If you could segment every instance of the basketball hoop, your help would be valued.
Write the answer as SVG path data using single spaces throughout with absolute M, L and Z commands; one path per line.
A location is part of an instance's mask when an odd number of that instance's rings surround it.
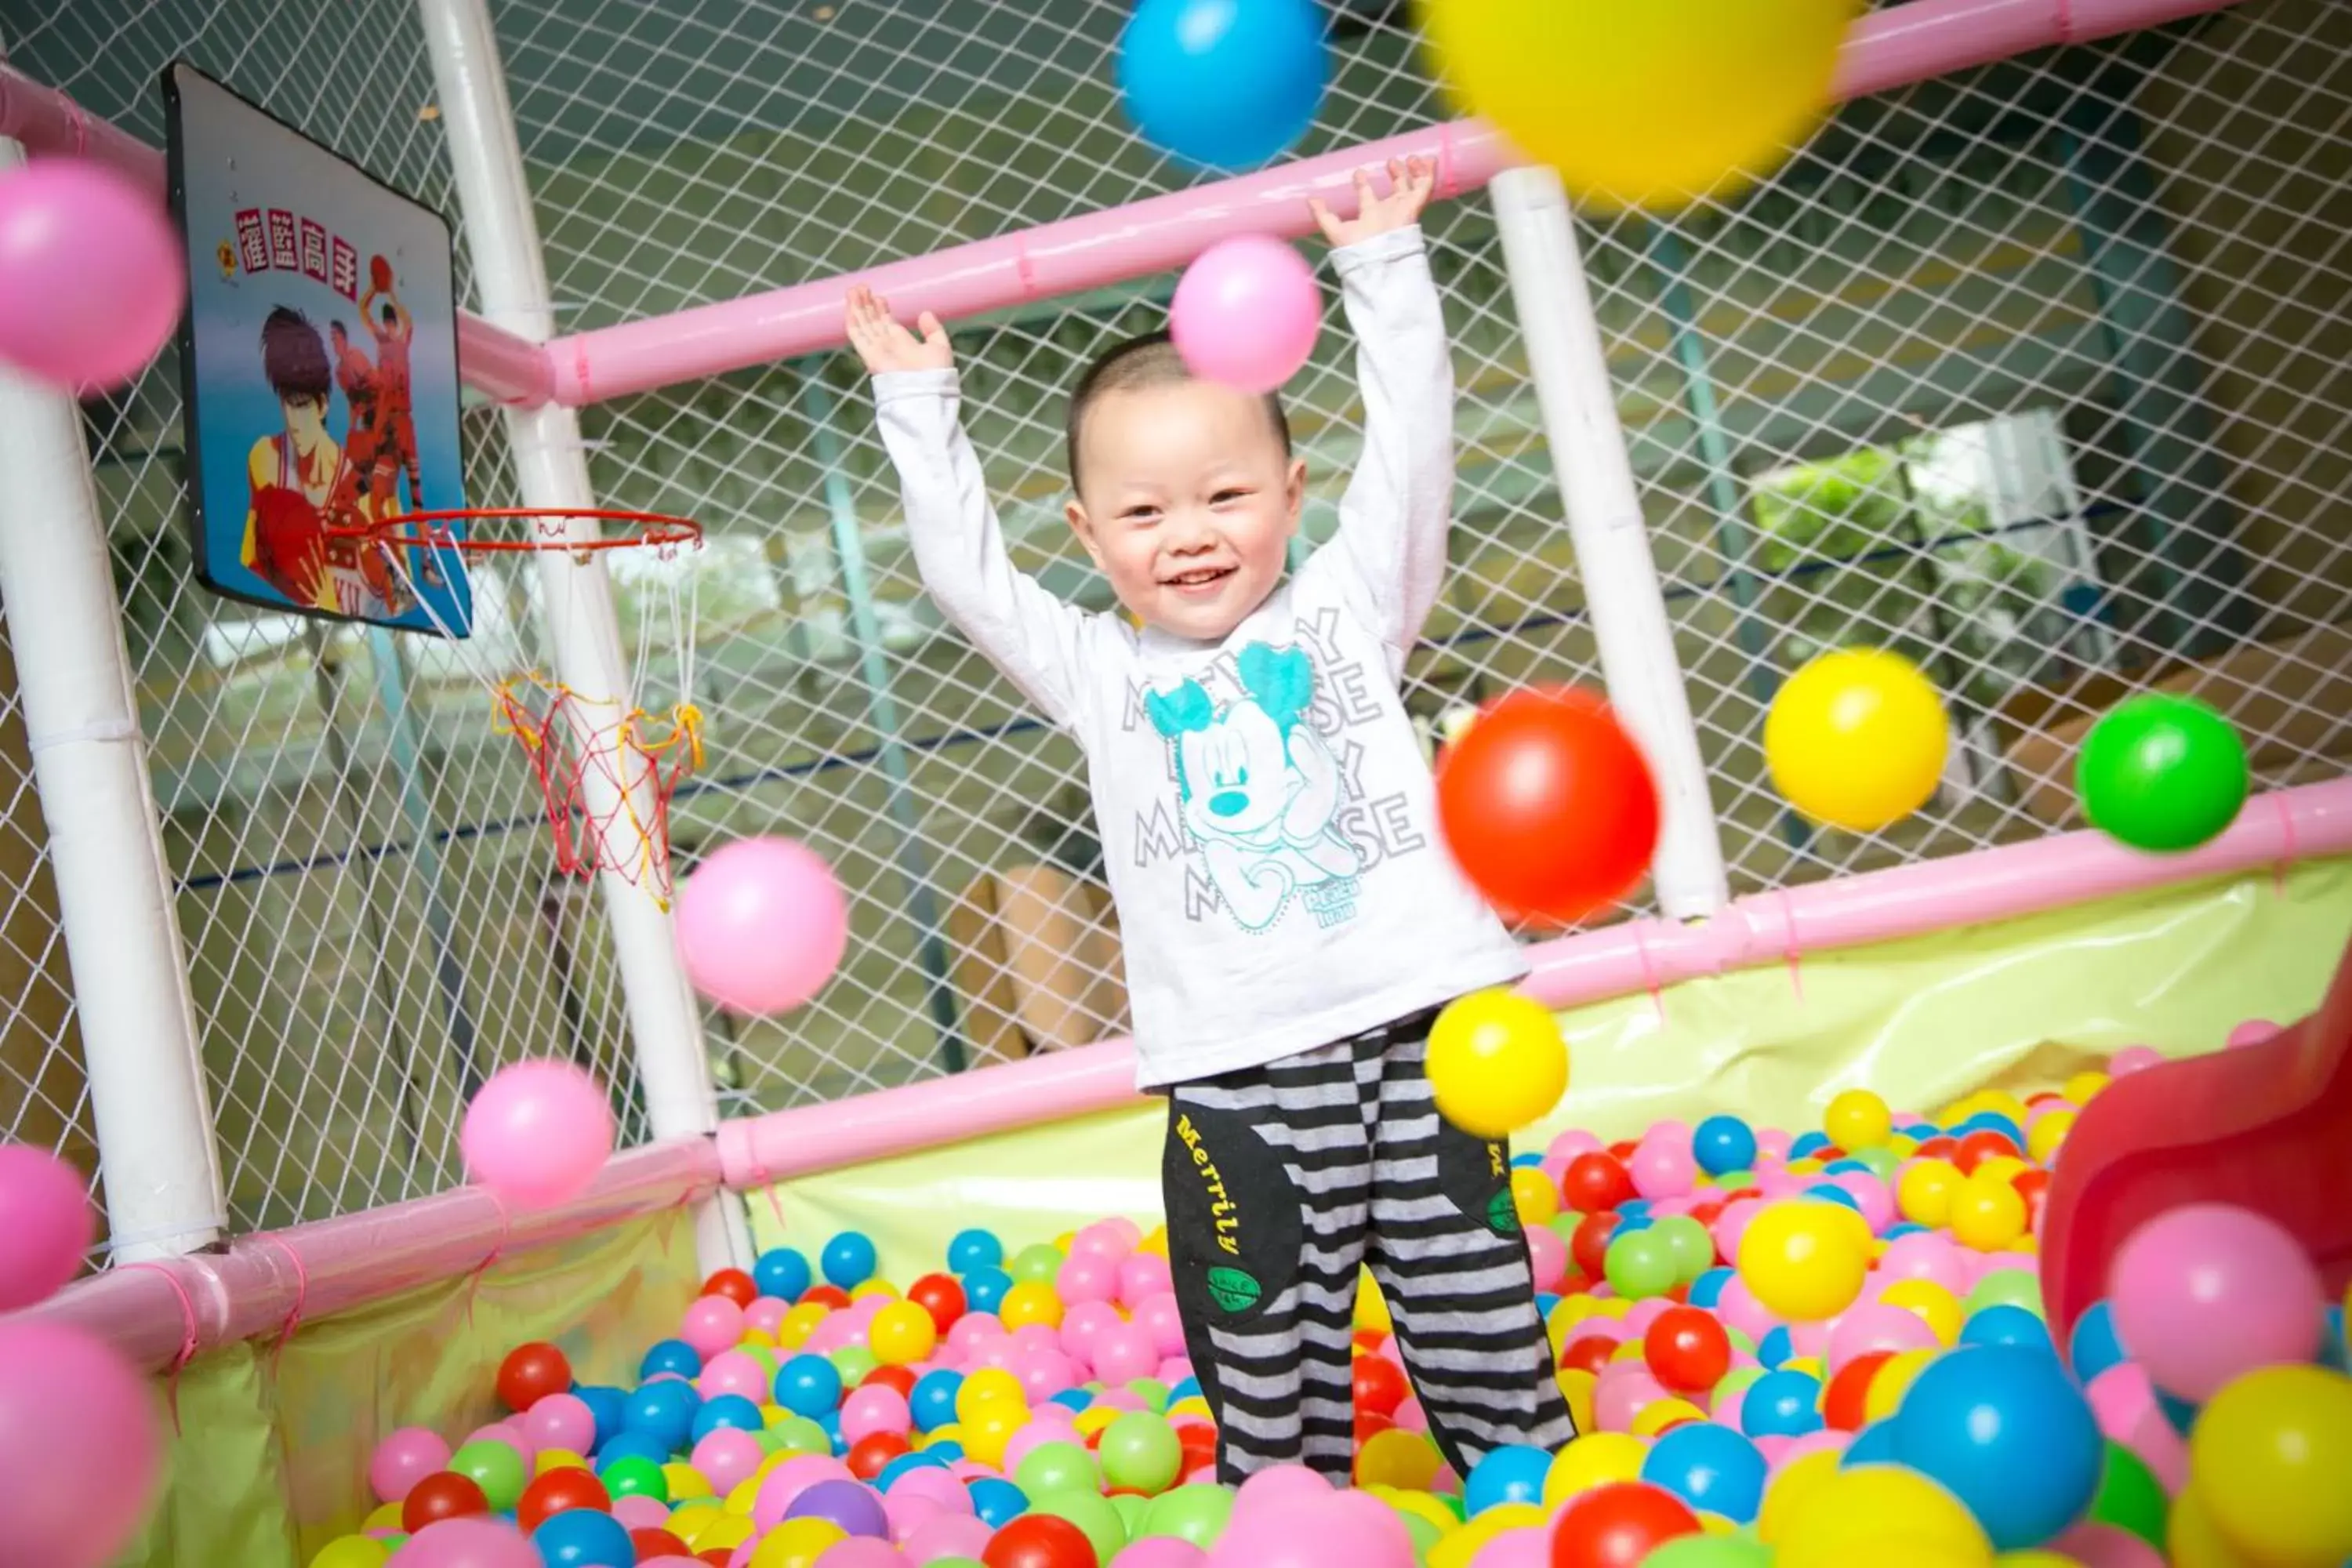
M 704 717 L 694 700 L 693 574 L 671 574 L 640 585 L 667 590 L 668 615 L 639 616 L 638 642 L 624 694 L 583 693 L 541 672 L 496 669 L 441 614 L 418 584 L 415 560 L 561 552 L 583 564 L 604 551 L 644 550 L 665 563 L 702 545 L 702 529 L 689 520 L 660 513 L 596 509 L 490 508 L 415 511 L 372 522 L 347 522 L 326 529 L 329 539 L 350 541 L 392 573 L 489 694 L 494 731 L 516 740 L 540 786 L 561 872 L 585 879 L 608 869 L 646 890 L 666 910 L 671 896 L 668 809 L 675 791 L 704 761 Z M 653 710 L 638 705 L 647 686 L 657 623 L 665 623 L 677 660 L 677 701 Z M 579 523 L 624 525 L 613 532 L 578 533 Z M 484 525 L 528 523 L 529 527 L 485 533 Z M 679 577 L 688 582 L 682 606 Z

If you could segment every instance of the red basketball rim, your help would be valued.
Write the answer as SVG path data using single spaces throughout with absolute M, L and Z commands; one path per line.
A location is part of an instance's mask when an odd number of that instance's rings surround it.
M 699 547 L 704 536 L 701 525 L 690 520 L 659 512 L 597 508 L 484 508 L 412 511 L 374 523 L 331 525 L 322 530 L 330 538 L 363 539 L 403 548 L 447 549 L 468 554 L 508 552 L 605 551 L 617 549 Z M 575 539 L 558 534 L 547 537 L 519 539 L 486 538 L 472 534 L 459 539 L 446 525 L 516 520 L 544 523 L 578 520 L 629 525 L 626 531 L 589 539 Z

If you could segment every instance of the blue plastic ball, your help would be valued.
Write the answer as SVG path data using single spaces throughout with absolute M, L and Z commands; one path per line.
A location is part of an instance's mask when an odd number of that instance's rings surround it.
M 595 1424 L 595 1442 L 600 1447 L 622 1432 L 626 1425 L 627 1396 L 622 1389 L 607 1385 L 579 1385 L 572 1391 L 589 1408 Z
M 996 1267 L 989 1266 L 973 1269 L 961 1279 L 969 1311 L 975 1313 L 995 1313 L 1013 1283 L 1009 1274 Z
M 1706 1269 L 1692 1281 L 1687 1293 L 1687 1305 L 1711 1310 L 1718 1304 L 1725 1288 L 1735 1276 L 1731 1268 L 1718 1265 Z
M 694 1415 L 691 1430 L 693 1440 L 698 1442 L 714 1431 L 730 1428 L 758 1434 L 765 1428 L 761 1407 L 749 1398 L 739 1394 L 719 1394 L 706 1400 Z
M 887 1492 L 893 1483 L 909 1471 L 924 1468 L 947 1468 L 952 1461 L 932 1450 L 928 1449 L 899 1455 L 888 1461 L 877 1474 L 872 1484 L 877 1490 Z
M 530 1542 L 548 1568 L 632 1568 L 638 1559 L 628 1530 L 611 1512 L 574 1508 L 551 1515 L 533 1531 Z
M 1853 1468 L 1856 1466 L 1895 1463 L 1894 1419 L 1888 1418 L 1865 1426 L 1849 1445 L 1840 1459 L 1841 1468 Z
M 959 1233 L 950 1241 L 945 1260 L 950 1271 L 960 1276 L 968 1274 L 977 1269 L 996 1268 L 1003 1262 L 1004 1249 L 1000 1238 L 985 1229 L 971 1228 Z
M 667 1444 L 672 1451 L 688 1446 L 700 1399 L 691 1385 L 681 1381 L 667 1379 L 643 1384 L 628 1396 L 625 1432 L 639 1434 Z
M 1715 1512 L 1741 1524 L 1754 1521 L 1759 1509 L 1769 1466 L 1753 1441 L 1724 1426 L 1693 1421 L 1659 1435 L 1642 1465 L 1641 1479 L 1676 1494 L 1694 1509 Z
M 1321 11 L 1313 0 L 1140 0 L 1122 37 L 1115 68 L 1129 117 L 1143 138 L 1196 166 L 1241 171 L 1261 165 L 1293 145 L 1314 123 L 1330 71 Z
M 598 1446 L 594 1458 L 600 1471 L 618 1460 L 630 1458 L 643 1458 L 658 1465 L 667 1464 L 676 1457 L 676 1448 L 654 1434 L 636 1430 L 624 1430 Z
M 1538 1292 L 1536 1297 L 1536 1303 L 1538 1318 L 1548 1321 L 1552 1311 L 1559 1302 L 1561 1299 L 1559 1295 L 1549 1292 Z
M 952 1440 L 932 1442 L 920 1451 L 923 1455 L 935 1457 L 944 1463 L 951 1466 L 954 1462 L 964 1458 L 966 1455 L 961 1444 Z
M 1201 1396 L 1202 1389 L 1195 1377 L 1188 1376 L 1171 1388 L 1169 1401 L 1171 1406 L 1183 1399 Z
M 2075 1377 L 2085 1385 L 2102 1373 L 2128 1359 L 2116 1329 L 2110 1304 L 2104 1299 L 2095 1302 L 2078 1317 L 2069 1337 L 2067 1361 Z
M 1968 1317 L 1957 1339 L 1960 1345 L 2008 1345 L 2054 1352 L 2054 1345 L 2045 1322 L 2032 1311 L 2012 1304 L 2001 1303 L 1979 1310 Z
M 2083 1394 L 2053 1357 L 2009 1345 L 1960 1348 L 1930 1363 L 1911 1384 L 1892 1424 L 1894 1458 L 1940 1483 L 1971 1510 L 1999 1551 L 2017 1550 L 2052 1539 L 2081 1518 L 2097 1493 L 2105 1464 L 2105 1441 Z
M 788 1247 L 776 1247 L 762 1253 L 755 1262 L 752 1273 L 754 1283 L 761 1295 L 789 1302 L 796 1301 L 810 1287 L 814 1279 L 808 1259 L 798 1250 Z
M 1769 1370 L 1776 1370 L 1794 1354 L 1793 1338 L 1786 1325 L 1775 1325 L 1765 1333 L 1758 1342 L 1756 1352 L 1759 1363 Z
M 1720 1113 L 1703 1120 L 1693 1131 L 1693 1156 L 1702 1170 L 1713 1176 L 1751 1169 L 1759 1149 L 1752 1128 L 1739 1117 Z
M 1966 1119 L 1954 1131 L 1959 1137 L 1977 1131 L 1994 1131 L 2007 1138 L 2019 1152 L 2023 1152 L 2027 1145 L 2026 1134 L 2015 1121 L 1999 1112 L 1987 1110 L 1979 1112 Z
M 842 1430 L 840 1411 L 835 1408 L 827 1410 L 814 1418 L 827 1438 L 833 1452 L 836 1457 L 846 1454 L 849 1445 Z
M 964 1378 L 961 1373 L 942 1368 L 925 1373 L 917 1380 L 908 1399 L 911 1416 L 919 1431 L 929 1432 L 956 1422 L 955 1401 Z
M 872 1239 L 861 1232 L 852 1230 L 838 1233 L 827 1241 L 821 1254 L 820 1266 L 827 1281 L 845 1290 L 850 1289 L 874 1277 L 878 1254 Z
M 2157 1405 L 2178 1433 L 2185 1438 L 2191 1435 L 2200 1407 L 2191 1402 L 2158 1387 L 2155 1392 Z
M 799 1353 L 785 1361 L 778 1369 L 773 1379 L 774 1403 L 793 1414 L 814 1419 L 836 1407 L 844 1393 L 841 1373 L 826 1357 L 811 1353 Z
M 998 1529 L 1027 1510 L 1029 1499 L 1013 1482 L 996 1478 L 982 1477 L 970 1481 L 967 1489 L 977 1516 L 992 1529 Z
M 1623 1215 L 1612 1228 L 1608 1238 L 1611 1243 L 1624 1236 L 1650 1228 L 1654 1223 L 1647 1215 Z
M 1819 1183 L 1806 1188 L 1802 1195 L 1808 1198 L 1838 1203 L 1859 1214 L 1860 1210 L 1859 1199 L 1842 1186 L 1829 1183 Z
M 1463 1501 L 1467 1513 L 1473 1516 L 1503 1503 L 1540 1503 L 1551 1457 L 1546 1450 L 1531 1446 L 1515 1445 L 1495 1447 L 1475 1465 L 1463 1483 Z
M 1049 1402 L 1060 1405 L 1075 1413 L 1087 1409 L 1093 1403 L 1093 1395 L 1083 1388 L 1070 1388 L 1059 1391 L 1049 1397 Z
M 683 1341 L 672 1339 L 659 1342 L 649 1348 L 640 1362 L 639 1376 L 640 1382 L 666 1373 L 691 1379 L 700 1373 L 703 1363 L 699 1353 Z
M 1791 1142 L 1787 1158 L 1791 1161 L 1807 1158 L 1832 1145 L 1825 1133 L 1813 1130 L 1799 1135 Z
M 1821 1429 L 1824 1424 L 1818 1405 L 1822 1392 L 1821 1382 L 1809 1374 L 1790 1369 L 1769 1372 L 1748 1386 L 1740 1402 L 1740 1426 L 1751 1438 L 1770 1436 L 1799 1436 Z
M 1884 1239 L 1891 1241 L 1903 1236 L 1922 1232 L 1927 1228 L 1915 1222 L 1902 1221 L 1889 1226 L 1884 1235 Z
M 1875 1174 L 1866 1163 L 1857 1159 L 1847 1157 L 1833 1161 L 1825 1165 L 1822 1172 L 1825 1176 L 1848 1173 Z
M 1622 1217 L 1647 1217 L 1652 1215 L 1654 1207 L 1653 1200 L 1637 1197 L 1628 1199 L 1620 1204 L 1615 1211 Z
M 2352 1345 L 2347 1345 L 2347 1322 L 2344 1309 L 2339 1305 L 2326 1308 L 2326 1329 L 2323 1339 L 2321 1363 L 2336 1371 L 2344 1372 L 2352 1364 Z

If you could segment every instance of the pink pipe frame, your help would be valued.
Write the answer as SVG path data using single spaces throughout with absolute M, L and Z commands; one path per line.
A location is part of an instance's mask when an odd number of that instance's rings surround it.
M 0 135 L 19 141 L 33 156 L 87 156 L 109 166 L 163 195 L 167 170 L 163 154 L 105 121 L 88 114 L 72 99 L 0 63 Z M 462 310 L 457 332 L 461 379 L 494 400 L 532 406 L 548 401 L 553 391 L 550 363 L 545 348 Z
M 842 304 L 852 283 L 870 285 L 907 321 L 927 309 L 950 321 L 1033 300 L 1076 293 L 1181 267 L 1217 241 L 1246 233 L 1296 239 L 1312 230 L 1307 198 L 1344 191 L 1358 169 L 1414 155 L 1436 163 L 1439 197 L 1454 197 L 1481 187 L 1516 159 L 1503 138 L 1479 121 L 1442 124 L 1238 177 L 883 266 L 864 275 L 819 280 L 556 339 L 548 345 L 558 402 L 581 405 L 845 345 Z M 1890 89 L 2053 44 L 2081 42 L 2227 7 L 2238 0 L 1912 0 L 1859 21 L 1844 47 L 1832 92 L 1839 100 Z
M 1531 948 L 1532 973 L 1522 991 L 1558 1010 L 1765 964 L 1801 963 L 1802 956 L 2028 915 L 2190 879 L 2231 874 L 2304 858 L 2352 852 L 2352 778 L 2267 794 L 2252 800 L 2230 830 L 2198 850 L 2173 858 L 2142 855 L 2089 831 L 1741 898 L 1705 922 L 1687 926 L 1653 917 L 1573 934 Z M 723 1122 L 716 1136 L 728 1185 L 740 1189 L 1135 1103 L 1133 1045 L 1122 1038 L 831 1103 Z

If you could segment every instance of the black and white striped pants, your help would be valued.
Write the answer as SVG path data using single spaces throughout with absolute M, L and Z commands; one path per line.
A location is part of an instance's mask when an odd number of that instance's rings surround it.
M 1219 1478 L 1230 1484 L 1271 1464 L 1302 1463 L 1343 1482 L 1352 1468 L 1351 1329 L 1360 1267 L 1368 1263 L 1390 1306 L 1400 1350 L 1441 1451 L 1459 1475 L 1498 1445 L 1556 1447 L 1576 1436 L 1535 1303 L 1529 1258 L 1509 1194 L 1507 1148 L 1457 1130 L 1437 1114 L 1424 1068 L 1430 1013 L 1259 1068 L 1172 1087 L 1163 1173 L 1170 1255 L 1190 1356 L 1221 1431 Z

